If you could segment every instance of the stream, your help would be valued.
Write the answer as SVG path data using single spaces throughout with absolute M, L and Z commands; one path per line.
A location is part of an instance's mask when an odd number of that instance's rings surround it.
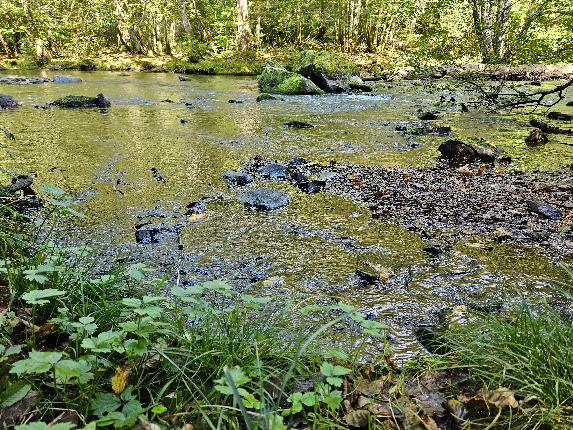
M 65 243 L 87 245 L 96 249 L 98 267 L 142 262 L 174 277 L 179 275 L 182 285 L 221 278 L 241 291 L 300 301 L 310 297 L 324 303 L 346 302 L 389 326 L 396 353 L 406 357 L 421 349 L 412 331 L 419 325 L 434 323 L 445 310 L 472 303 L 478 309 L 514 302 L 524 296 L 540 296 L 552 289 L 551 281 L 567 279 L 555 262 L 539 254 L 536 249 L 501 243 L 489 250 L 467 247 L 462 240 L 438 259 L 422 251 L 426 245 L 419 234 L 382 219 L 374 219 L 367 208 L 339 194 L 324 192 L 308 194 L 285 182 L 257 180 L 255 185 L 286 190 L 292 199 L 287 208 L 271 212 L 248 211 L 237 197 L 241 190 L 227 185 L 222 174 L 239 169 L 255 156 L 284 163 L 297 156 L 325 165 L 333 161 L 341 164 L 395 168 L 435 166 L 438 155 L 437 146 L 446 139 L 438 135 L 410 136 L 396 131 L 396 125 L 418 121 L 419 112 L 440 111 L 438 125 L 451 126 L 454 138 L 481 140 L 496 145 L 513 158 L 511 169 L 531 171 L 552 171 L 572 164 L 573 156 L 571 137 L 559 136 L 542 148 L 529 148 L 523 143 L 530 130 L 526 115 L 501 116 L 475 111 L 461 114 L 459 104 L 466 97 L 447 82 L 435 81 L 429 86 L 417 81 L 377 84 L 375 93 L 358 95 L 284 96 L 284 101 L 256 102 L 258 91 L 256 79 L 248 77 L 195 76 L 181 83 L 173 74 L 71 72 L 84 82 L 68 84 L 0 85 L 0 93 L 11 95 L 23 105 L 17 109 L 0 113 L 0 125 L 10 130 L 18 140 L 2 145 L 2 165 L 7 171 L 33 174 L 36 186 L 53 183 L 71 194 L 86 217 L 60 233 Z M 113 104 L 110 110 L 85 109 L 33 108 L 69 94 L 93 95 L 104 93 Z M 180 235 L 168 235 L 157 243 L 136 243 L 134 226 L 144 224 L 182 224 Z M 365 285 L 354 273 L 365 260 L 394 274 L 387 282 Z M 189 203 L 201 200 L 207 207 L 207 215 L 190 222 L 184 214 Z M 290 129 L 283 124 L 297 120 L 316 125 L 311 129 Z M 572 114 L 573 108 L 562 106 L 558 110 Z M 54 72 L 39 72 L 50 77 Z

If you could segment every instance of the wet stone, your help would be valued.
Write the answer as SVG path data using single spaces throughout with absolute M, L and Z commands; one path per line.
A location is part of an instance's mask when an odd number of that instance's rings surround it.
M 186 216 L 199 215 L 203 214 L 207 212 L 207 208 L 205 204 L 201 202 L 190 202 L 186 207 L 185 217 Z
M 250 174 L 239 172 L 229 171 L 222 176 L 229 185 L 240 186 L 245 186 L 250 184 L 254 182 L 254 178 Z
M 556 220 L 561 219 L 562 215 L 560 210 L 554 206 L 547 203 L 536 201 L 528 201 L 527 206 L 529 211 L 537 214 L 547 219 Z
M 56 75 L 53 80 L 54 83 L 66 83 L 64 84 L 73 83 L 81 83 L 82 79 L 78 77 L 66 75 Z
M 0 109 L 12 109 L 18 107 L 18 102 L 12 97 L 8 95 L 0 94 Z
M 432 112 L 428 112 L 421 114 L 419 117 L 420 120 L 426 121 L 430 121 L 437 120 L 439 116 Z
M 531 131 L 531 132 L 525 140 L 526 144 L 529 146 L 533 147 L 537 146 L 541 146 L 549 142 L 549 138 L 548 137 L 545 133 L 538 129 L 535 129 Z
M 554 112 L 550 112 L 547 114 L 547 118 L 554 120 L 565 121 L 571 121 L 573 120 L 573 116 L 571 115 L 559 112 L 553 111 Z
M 287 176 L 287 166 L 277 163 L 273 163 L 262 167 L 257 170 L 258 174 L 265 178 L 272 179 L 285 179 Z
M 159 236 L 161 232 L 158 227 L 145 227 L 141 227 L 136 229 L 135 236 L 137 243 L 142 244 L 150 244 L 159 242 Z
M 288 163 L 289 166 L 302 166 L 310 164 L 312 164 L 313 163 L 309 160 L 302 157 L 293 157 Z
M 321 192 L 326 186 L 326 181 L 314 180 L 313 181 L 300 183 L 299 188 L 303 191 L 308 194 L 315 194 Z
M 262 211 L 271 211 L 280 209 L 286 207 L 290 202 L 290 196 L 285 192 L 280 190 L 265 188 L 260 188 L 245 192 L 240 195 L 240 201 L 243 202 L 248 209 Z

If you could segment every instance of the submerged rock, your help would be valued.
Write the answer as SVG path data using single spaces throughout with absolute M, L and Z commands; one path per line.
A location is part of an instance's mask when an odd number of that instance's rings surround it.
M 554 220 L 558 220 L 562 218 L 562 214 L 560 210 L 554 206 L 544 202 L 534 201 L 527 201 L 527 207 L 530 212 L 536 213 L 541 216 L 548 219 Z
M 137 243 L 142 244 L 150 244 L 159 242 L 159 236 L 161 232 L 160 228 L 151 226 L 152 227 L 142 226 L 136 226 L 135 238 Z
M 0 94 L 0 109 L 11 109 L 15 108 L 19 106 L 18 102 L 12 97 L 8 95 Z
M 535 129 L 531 131 L 531 133 L 526 137 L 525 141 L 527 145 L 533 147 L 537 146 L 541 146 L 549 142 L 549 138 L 548 137 L 545 133 L 538 129 Z
M 111 106 L 110 102 L 103 94 L 99 94 L 95 97 L 81 96 L 72 95 L 64 97 L 54 101 L 49 105 L 64 108 L 98 108 L 105 109 Z
M 270 164 L 259 168 L 257 171 L 258 174 L 265 178 L 272 179 L 285 179 L 287 176 L 287 166 L 281 164 L 275 163 Z
M 403 123 L 396 125 L 395 130 L 411 136 L 417 136 L 433 134 L 441 136 L 449 136 L 451 132 L 451 127 L 447 126 L 435 126 L 424 122 L 420 123 L 413 122 L 415 123 Z
M 290 202 L 290 196 L 285 192 L 280 190 L 265 188 L 260 188 L 245 192 L 240 195 L 240 201 L 242 201 L 248 209 L 262 211 L 271 211 L 280 209 L 287 206 Z
M 309 194 L 314 194 L 318 193 L 323 190 L 326 186 L 326 182 L 321 180 L 312 180 L 314 181 L 306 182 L 302 182 L 298 184 L 298 187 L 303 191 Z
M 245 186 L 250 184 L 254 182 L 254 178 L 249 174 L 241 172 L 229 171 L 222 176 L 229 185 L 240 186 Z
M 305 158 L 296 156 L 298 157 L 293 157 L 292 159 L 288 161 L 288 165 L 291 166 L 301 166 L 308 165 L 312 163 L 311 161 Z
M 52 81 L 48 78 L 44 77 L 35 77 L 13 76 L 4 76 L 0 78 L 0 84 L 17 85 L 42 84 Z
M 311 124 L 303 122 L 297 121 L 290 121 L 292 122 L 285 123 L 284 126 L 292 128 L 303 129 L 308 129 L 315 128 L 315 126 Z
M 351 90 L 367 92 L 372 92 L 373 90 L 372 86 L 364 82 L 359 76 L 353 75 L 348 80 L 348 85 Z
M 496 155 L 494 151 L 477 145 L 457 140 L 449 140 L 440 145 L 438 149 L 441 154 L 442 158 L 455 162 L 471 162 L 475 161 L 492 162 L 496 161 Z
M 267 66 L 259 77 L 258 80 L 260 90 L 267 93 L 293 95 L 314 95 L 321 94 L 324 92 L 310 80 L 299 74 L 291 72 L 281 67 Z
M 550 112 L 547 114 L 547 118 L 554 120 L 565 121 L 571 121 L 573 120 L 573 116 L 571 115 L 559 112 L 553 111 L 554 112 Z
M 54 83 L 81 83 L 82 79 L 78 77 L 66 75 L 56 75 L 53 80 Z
M 185 216 L 189 217 L 195 215 L 202 215 L 206 213 L 207 212 L 207 208 L 205 204 L 201 202 L 190 202 L 186 207 L 186 209 Z
M 428 112 L 421 114 L 419 117 L 420 120 L 427 121 L 432 121 L 437 120 L 439 119 L 438 115 L 432 112 Z

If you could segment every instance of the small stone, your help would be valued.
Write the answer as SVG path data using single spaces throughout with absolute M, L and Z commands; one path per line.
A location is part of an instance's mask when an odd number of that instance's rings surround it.
M 225 173 L 223 177 L 229 185 L 240 186 L 245 186 L 250 184 L 254 182 L 254 178 L 250 174 L 239 172 L 230 171 Z
M 243 202 L 248 209 L 262 211 L 274 211 L 286 207 L 290 202 L 290 196 L 285 192 L 280 190 L 265 188 L 259 188 L 242 193 L 239 199 Z
M 326 181 L 314 180 L 309 182 L 304 182 L 298 185 L 300 189 L 308 194 L 315 194 L 323 190 L 326 186 Z
M 441 246 L 437 244 L 431 244 L 424 248 L 423 247 L 423 251 L 432 257 L 436 258 L 443 254 L 446 250 Z
M 528 201 L 527 206 L 529 211 L 537 214 L 547 219 L 558 220 L 562 218 L 562 214 L 560 210 L 554 206 L 547 203 L 535 201 Z
M 437 120 L 438 118 L 438 117 L 435 113 L 431 112 L 427 112 L 419 116 L 419 118 L 420 120 L 429 121 Z
M 243 104 L 244 102 L 243 100 L 239 100 L 232 99 L 228 100 L 228 103 L 231 104 Z
M 571 121 L 573 120 L 573 116 L 568 114 L 563 113 L 554 111 L 547 113 L 547 116 L 549 119 L 563 121 Z
M 53 80 L 54 83 L 67 83 L 65 84 L 72 83 L 81 83 L 82 79 L 81 78 L 67 75 L 56 75 Z
M 257 170 L 258 174 L 265 178 L 272 179 L 286 179 L 287 175 L 287 166 L 277 163 L 273 163 L 262 167 Z
M 541 146 L 549 142 L 549 138 L 548 137 L 545 133 L 538 129 L 535 129 L 531 131 L 531 132 L 525 140 L 525 141 L 527 145 L 532 147 Z

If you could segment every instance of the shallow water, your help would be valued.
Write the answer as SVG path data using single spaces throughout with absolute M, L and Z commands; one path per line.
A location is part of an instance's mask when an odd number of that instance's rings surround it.
M 0 113 L 0 124 L 15 133 L 17 140 L 3 148 L 2 165 L 10 171 L 35 173 L 37 184 L 52 183 L 67 190 L 76 197 L 87 218 L 65 234 L 68 242 L 88 244 L 101 249 L 105 261 L 143 261 L 162 270 L 178 271 L 185 284 L 213 278 L 225 279 L 239 288 L 277 296 L 314 296 L 325 302 L 341 301 L 354 304 L 374 318 L 389 323 L 403 353 L 410 353 L 418 348 L 410 330 L 418 324 L 433 322 L 442 309 L 470 302 L 484 305 L 515 299 L 524 294 L 539 294 L 548 289 L 548 279 L 564 276 L 555 265 L 530 250 L 503 245 L 487 253 L 460 243 L 442 259 L 430 259 L 422 250 L 424 244 L 415 233 L 371 218 L 368 211 L 341 197 L 324 193 L 309 196 L 285 184 L 257 180 L 258 184 L 284 189 L 293 197 L 289 208 L 268 214 L 247 212 L 237 200 L 237 190 L 227 188 L 221 176 L 225 171 L 236 169 L 253 156 L 282 161 L 298 155 L 315 161 L 396 167 L 433 165 L 443 136 L 407 137 L 395 131 L 397 123 L 417 121 L 417 110 L 443 112 L 437 124 L 452 126 L 454 137 L 481 139 L 500 148 L 515 160 L 510 168 L 550 170 L 572 163 L 573 148 L 556 142 L 532 150 L 522 143 L 529 130 L 524 116 L 501 117 L 485 113 L 459 113 L 459 104 L 439 102 L 441 95 L 463 101 L 463 95 L 436 87 L 429 89 L 418 83 L 380 84 L 375 95 L 341 95 L 284 97 L 284 102 L 256 103 L 257 85 L 253 78 L 198 76 L 182 83 L 172 74 L 111 73 L 80 73 L 82 84 L 0 85 L 0 93 L 12 95 L 24 105 L 15 111 Z M 143 221 L 171 223 L 182 222 L 185 204 L 207 197 L 208 217 L 182 228 L 182 251 L 171 237 L 159 244 L 135 244 L 134 225 Z M 94 110 L 35 109 L 32 105 L 47 103 L 67 94 L 92 95 L 102 92 L 113 102 L 109 112 Z M 366 262 L 388 267 L 396 275 L 386 284 L 363 287 L 353 273 Z M 310 130 L 287 129 L 282 124 L 296 119 L 318 126 Z M 149 169 L 156 168 L 167 182 L 156 181 Z M 559 111 L 573 113 L 573 108 L 562 106 Z M 242 100 L 243 104 L 230 104 L 229 99 Z

